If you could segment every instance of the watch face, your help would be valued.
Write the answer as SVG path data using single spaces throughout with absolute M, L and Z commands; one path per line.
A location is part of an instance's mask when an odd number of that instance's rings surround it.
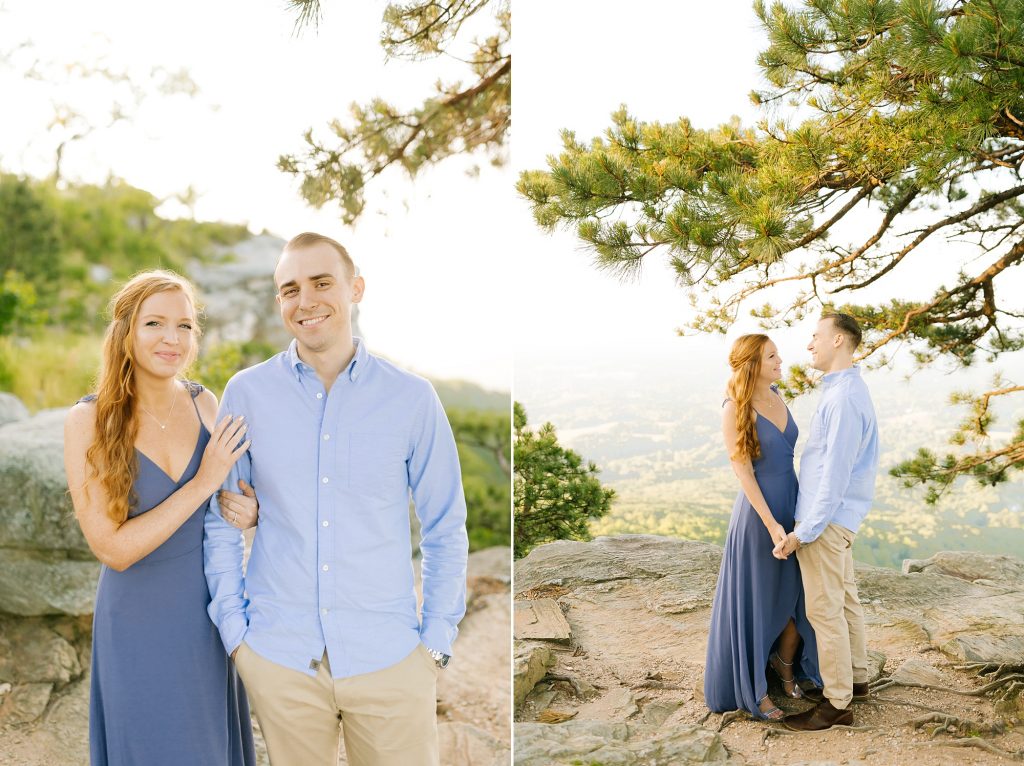
M 450 661 L 450 656 L 442 653 L 440 657 L 437 661 L 441 668 L 446 668 Z

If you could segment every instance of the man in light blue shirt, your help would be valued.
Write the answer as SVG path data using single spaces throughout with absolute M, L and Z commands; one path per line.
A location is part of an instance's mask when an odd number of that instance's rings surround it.
M 863 615 L 855 582 L 852 542 L 873 501 L 879 451 L 876 417 L 870 395 L 852 358 L 861 339 L 861 331 L 855 320 L 847 314 L 824 314 L 809 344 L 813 367 L 824 372 L 822 396 L 811 423 L 810 435 L 801 457 L 795 529 L 773 550 L 777 558 L 785 558 L 796 550 L 803 583 L 807 616 L 815 630 L 821 675 L 824 685 L 820 699 L 813 690 L 807 696 L 820 702 L 815 708 L 785 719 L 787 727 L 796 730 L 823 730 L 835 725 L 853 725 L 852 700 L 868 696 L 866 646 Z
M 341 732 L 351 766 L 437 766 L 436 687 L 438 668 L 446 664 L 464 611 L 467 553 L 466 512 L 455 443 L 442 406 L 429 382 L 369 353 L 361 339 L 352 337 L 350 306 L 360 301 L 365 287 L 345 249 L 332 239 L 307 232 L 287 243 L 274 274 L 282 319 L 295 338 L 287 350 L 232 377 L 224 392 L 220 412 L 245 416 L 252 445 L 233 470 L 224 487 L 233 490 L 240 479 L 249 482 L 259 499 L 259 521 L 244 579 L 241 531 L 233 526 L 230 494 L 215 498 L 206 517 L 205 568 L 212 599 L 209 612 L 245 684 L 274 766 L 336 765 Z M 410 495 L 421 525 L 423 616 L 418 618 L 411 554 L 409 511 Z

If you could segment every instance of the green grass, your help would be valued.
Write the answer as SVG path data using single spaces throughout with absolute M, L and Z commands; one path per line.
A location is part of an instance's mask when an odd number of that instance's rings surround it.
M 48 328 L 37 330 L 30 339 L 0 336 L 0 389 L 15 394 L 32 412 L 53 407 L 69 406 L 91 390 L 99 362 L 102 342 L 101 336 Z

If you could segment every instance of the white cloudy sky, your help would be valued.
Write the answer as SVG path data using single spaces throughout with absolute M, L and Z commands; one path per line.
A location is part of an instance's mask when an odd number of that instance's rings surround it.
M 610 126 L 610 113 L 624 103 L 638 119 L 670 121 L 685 115 L 698 127 L 711 128 L 736 115 L 748 126 L 761 116 L 749 100 L 750 91 L 764 86 L 755 56 L 767 43 L 749 0 L 720 0 L 714 3 L 670 3 L 657 0 L 635 0 L 626 8 L 616 3 L 561 0 L 557 3 L 518 3 L 513 7 L 516 54 L 513 100 L 516 129 L 514 161 L 517 170 L 547 167 L 544 158 L 559 151 L 559 129 L 571 128 L 584 143 Z M 527 204 L 519 199 L 510 216 L 516 236 L 516 260 L 522 303 L 538 309 L 518 314 L 516 328 L 516 379 L 525 381 L 534 369 L 547 371 L 556 359 L 561 368 L 585 369 L 596 356 L 621 358 L 624 364 L 652 364 L 658 359 L 693 360 L 692 373 L 726 376 L 725 356 L 732 337 L 757 330 L 756 321 L 743 316 L 726 337 L 678 338 L 674 331 L 693 317 L 685 291 L 677 287 L 664 257 L 648 262 L 639 281 L 623 284 L 591 267 L 591 257 L 571 232 L 542 233 L 534 225 Z M 879 283 L 879 291 L 864 298 L 925 297 L 936 287 L 935 273 L 953 277 L 969 251 L 937 241 Z M 805 362 L 813 318 L 793 328 L 772 333 L 787 363 Z M 1003 369 L 1024 379 L 1024 365 L 1018 353 L 1015 359 L 1004 357 Z
M 63 171 L 70 178 L 99 183 L 111 173 L 164 199 L 193 186 L 199 194 L 195 215 L 202 219 L 246 223 L 255 233 L 265 229 L 285 238 L 303 230 L 318 230 L 345 242 L 369 283 L 359 322 L 372 347 L 421 372 L 437 377 L 470 379 L 493 389 L 509 390 L 511 377 L 511 292 L 507 281 L 508 253 L 496 216 L 512 204 L 513 170 L 491 168 L 485 160 L 478 179 L 466 177 L 471 163 L 456 160 L 422 176 L 413 184 L 397 172 L 385 180 L 386 191 L 371 191 L 365 217 L 353 228 L 343 226 L 334 209 L 312 210 L 299 199 L 294 180 L 275 169 L 279 154 L 302 150 L 302 133 L 347 113 L 348 104 L 381 95 L 403 106 L 413 106 L 430 92 L 434 80 L 463 71 L 457 63 L 386 62 L 378 44 L 382 3 L 324 2 L 325 17 L 319 31 L 293 36 L 293 15 L 284 9 L 285 3 L 229 0 L 143 4 L 117 0 L 34 2 L 30 0 L 0 0 L 0 45 L 4 49 L 29 40 L 33 46 L 18 53 L 15 62 L 23 66 L 31 56 L 56 64 L 105 60 L 114 68 L 126 67 L 141 78 L 154 67 L 187 69 L 201 90 L 197 98 L 149 99 L 137 119 L 73 144 L 66 152 Z M 22 80 L 17 67 L 0 67 L 0 92 L 4 92 L 4 117 L 0 122 L 0 169 L 43 176 L 52 170 L 54 141 L 45 131 L 56 103 L 68 102 L 102 121 L 110 99 L 103 89 L 68 91 L 54 75 L 48 81 Z

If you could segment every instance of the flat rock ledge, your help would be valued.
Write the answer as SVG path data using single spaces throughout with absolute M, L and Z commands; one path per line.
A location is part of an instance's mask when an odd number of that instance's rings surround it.
M 718 734 L 697 726 L 681 726 L 665 731 L 646 725 L 592 721 L 570 721 L 559 725 L 528 723 L 516 724 L 515 740 L 516 766 L 548 766 L 578 764 L 600 764 L 604 766 L 684 766 L 689 764 L 728 763 L 729 756 Z
M 515 564 L 513 592 L 523 614 L 552 599 L 571 630 L 568 643 L 558 631 L 532 629 L 539 619 L 526 620 L 516 631 L 514 680 L 516 717 L 514 740 L 515 766 L 682 764 L 719 762 L 886 764 L 957 762 L 995 763 L 998 755 L 971 755 L 951 761 L 929 760 L 950 754 L 919 750 L 889 761 L 886 746 L 935 747 L 923 731 L 907 734 L 907 712 L 891 700 L 861 710 L 866 725 L 878 728 L 871 736 L 849 731 L 831 735 L 829 747 L 814 752 L 785 737 L 765 738 L 763 727 L 742 718 L 720 733 L 723 717 L 709 717 L 703 699 L 703 664 L 710 611 L 723 550 L 714 544 L 650 535 L 622 535 L 585 542 L 561 541 L 540 546 Z M 905 563 L 903 571 L 857 564 L 856 576 L 868 634 L 869 680 L 904 684 L 882 694 L 930 703 L 972 720 L 991 722 L 1008 715 L 1013 723 L 1024 709 L 1024 697 L 1016 687 L 1006 690 L 1007 700 L 943 691 L 977 689 L 988 679 L 973 680 L 960 663 L 1011 670 L 1024 660 L 1024 560 L 1011 556 L 956 551 Z M 1014 754 L 1024 742 L 1012 729 L 996 744 Z M 880 749 L 871 738 L 885 731 L 889 743 Z M 797 712 L 805 702 L 786 706 L 787 712 Z

